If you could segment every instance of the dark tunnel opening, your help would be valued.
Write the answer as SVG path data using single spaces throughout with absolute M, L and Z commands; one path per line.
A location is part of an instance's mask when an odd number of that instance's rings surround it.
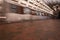
M 57 19 L 60 19 L 60 10 L 58 13 Z
M 56 4 L 58 5 L 55 5 L 52 7 L 54 11 L 53 12 L 54 16 L 52 16 L 56 19 L 60 19 L 60 5 Z

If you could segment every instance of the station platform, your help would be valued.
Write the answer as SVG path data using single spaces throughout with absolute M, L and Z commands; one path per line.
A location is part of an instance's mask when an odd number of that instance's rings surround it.
M 46 20 L 42 20 L 30 21 L 23 22 L 15 23 L 4 24 L 0 24 L 0 40 L 60 40 L 60 19 L 50 19 Z

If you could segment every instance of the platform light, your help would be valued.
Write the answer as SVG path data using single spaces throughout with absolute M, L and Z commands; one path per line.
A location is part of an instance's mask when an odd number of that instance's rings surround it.
M 6 17 L 0 17 L 0 19 L 6 19 Z

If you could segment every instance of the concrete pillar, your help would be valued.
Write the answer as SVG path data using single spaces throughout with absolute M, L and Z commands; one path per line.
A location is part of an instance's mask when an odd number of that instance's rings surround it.
M 3 12 L 3 0 L 0 0 L 0 16 L 2 16 Z
M 10 8 L 10 4 L 6 2 L 4 2 L 4 12 L 6 13 L 10 13 L 11 12 Z

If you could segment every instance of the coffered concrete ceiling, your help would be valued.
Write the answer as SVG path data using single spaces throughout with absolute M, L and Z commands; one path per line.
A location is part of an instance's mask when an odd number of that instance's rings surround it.
M 60 0 L 43 0 L 43 2 L 45 2 L 52 10 L 53 8 L 52 7 L 56 5 L 60 5 Z
M 60 0 L 43 0 L 45 3 L 49 5 L 50 4 L 59 4 L 60 2 Z

